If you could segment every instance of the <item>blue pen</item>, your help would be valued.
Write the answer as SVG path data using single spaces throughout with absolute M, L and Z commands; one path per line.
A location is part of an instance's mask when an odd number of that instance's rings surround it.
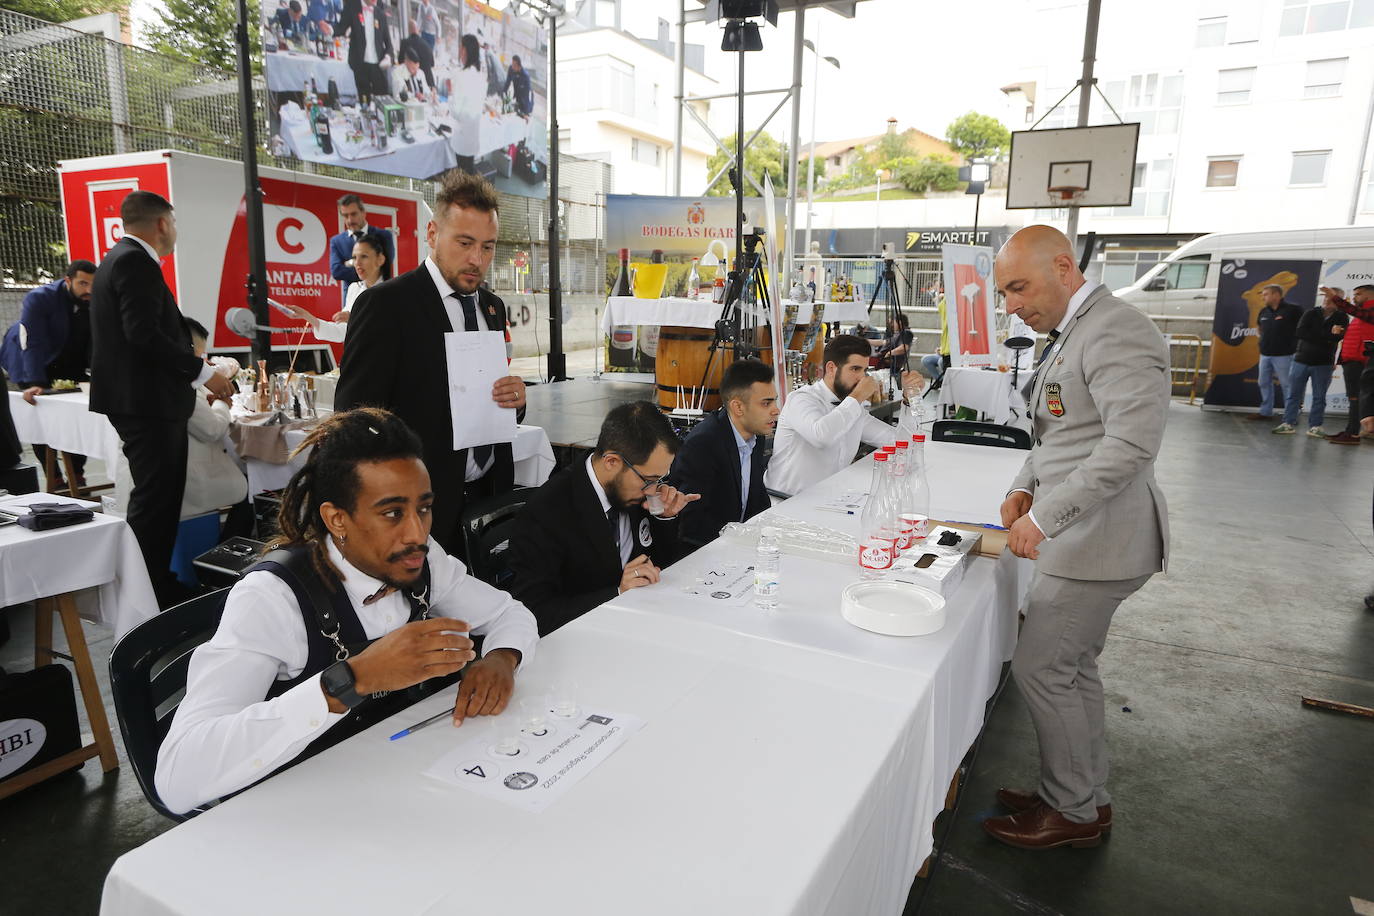
M 422 729 L 440 720 L 446 716 L 451 716 L 454 710 L 450 709 L 441 712 L 420 722 L 408 727 L 397 733 L 392 735 L 389 740 L 393 741 L 404 737 L 414 732 Z
M 969 527 L 999 531 L 1007 531 L 1008 529 L 1002 526 L 991 524 L 954 521 L 949 521 L 945 524 L 954 525 L 963 525 Z

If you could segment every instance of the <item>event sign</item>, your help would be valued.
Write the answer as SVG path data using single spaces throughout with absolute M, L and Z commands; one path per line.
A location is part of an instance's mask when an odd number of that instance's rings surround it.
M 1305 309 L 1314 307 L 1322 266 L 1318 260 L 1255 259 L 1222 259 L 1210 352 L 1209 382 L 1203 405 L 1222 408 L 1259 406 L 1260 398 L 1258 382 L 1259 347 L 1257 317 L 1265 306 L 1262 296 L 1263 288 L 1274 283 L 1283 289 L 1285 301 Z M 1276 405 L 1282 407 L 1282 393 L 1276 392 Z
M 947 243 L 942 249 L 947 321 L 951 346 L 951 365 L 959 367 L 995 366 L 997 362 L 996 323 L 993 270 L 994 253 L 991 248 Z
M 533 19 L 494 9 L 478 0 L 260 0 L 264 71 L 268 94 L 270 150 L 274 155 L 416 179 L 432 178 L 455 167 L 489 177 L 500 191 L 531 197 L 545 197 L 548 159 L 547 44 L 545 33 Z

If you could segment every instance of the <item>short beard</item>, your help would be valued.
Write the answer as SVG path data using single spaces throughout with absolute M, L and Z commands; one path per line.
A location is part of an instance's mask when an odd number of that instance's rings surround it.
M 853 391 L 853 386 L 846 387 L 837 373 L 833 382 L 834 395 L 842 401 Z

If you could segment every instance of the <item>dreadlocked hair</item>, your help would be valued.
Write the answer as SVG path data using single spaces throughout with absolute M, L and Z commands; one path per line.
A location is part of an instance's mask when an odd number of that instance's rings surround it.
M 282 494 L 279 521 L 280 534 L 270 547 L 304 547 L 309 549 L 311 562 L 331 591 L 340 575 L 328 558 L 327 543 L 330 535 L 320 515 L 320 506 L 329 502 L 351 513 L 355 509 L 361 482 L 357 469 L 358 464 L 409 458 L 422 458 L 422 445 L 417 435 L 398 417 L 384 409 L 363 407 L 330 415 L 311 431 L 292 456 L 310 450 L 304 465 L 294 473 Z

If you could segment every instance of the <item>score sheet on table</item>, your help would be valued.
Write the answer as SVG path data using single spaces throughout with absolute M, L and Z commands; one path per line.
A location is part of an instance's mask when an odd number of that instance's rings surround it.
M 499 407 L 492 399 L 492 389 L 497 380 L 509 375 L 504 336 L 500 331 L 480 331 L 476 332 L 451 332 L 445 334 L 449 402 L 454 436 L 453 449 L 459 450 L 481 445 L 513 441 L 516 435 L 516 409 Z

